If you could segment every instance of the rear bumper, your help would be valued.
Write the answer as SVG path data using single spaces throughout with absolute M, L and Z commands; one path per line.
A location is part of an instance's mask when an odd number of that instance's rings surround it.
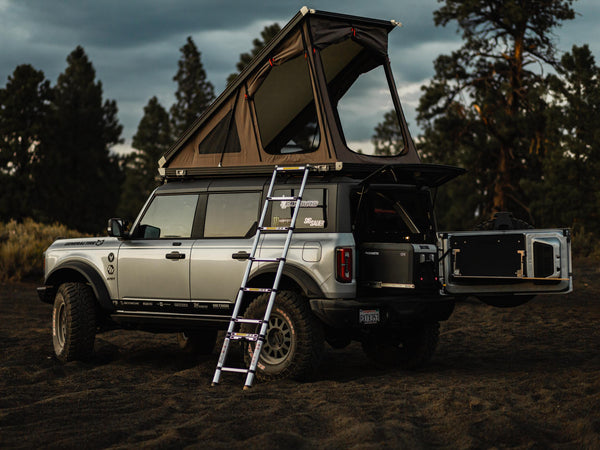
M 430 296 L 423 297 L 390 297 L 347 299 L 311 299 L 310 303 L 313 313 L 326 324 L 335 328 L 363 328 L 400 326 L 412 323 L 416 321 L 431 322 L 446 321 L 454 310 L 454 299 L 450 297 Z M 375 324 L 362 324 L 359 319 L 361 310 L 379 310 L 379 322 Z

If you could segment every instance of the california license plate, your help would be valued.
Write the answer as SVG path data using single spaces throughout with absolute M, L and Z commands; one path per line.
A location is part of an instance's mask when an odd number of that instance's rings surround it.
M 379 323 L 380 319 L 380 314 L 378 309 L 371 309 L 367 310 L 359 309 L 359 324 L 374 324 Z

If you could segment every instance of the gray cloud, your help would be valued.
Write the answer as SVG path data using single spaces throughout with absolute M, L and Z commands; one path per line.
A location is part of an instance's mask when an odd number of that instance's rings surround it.
M 202 58 L 208 77 L 219 92 L 225 87 L 225 79 L 234 69 L 240 53 L 251 49 L 251 42 L 265 25 L 276 22 L 283 26 L 303 5 L 295 1 L 263 0 L 260 4 L 239 0 L 63 0 L 59 2 L 44 0 L 0 0 L 0 83 L 1 87 L 17 65 L 27 63 L 44 72 L 53 83 L 66 66 L 66 56 L 78 45 L 82 45 L 96 68 L 98 78 L 102 81 L 106 98 L 116 99 L 119 107 L 119 117 L 124 126 L 124 137 L 130 142 L 143 113 L 143 107 L 154 94 L 167 109 L 171 106 L 176 85 L 171 80 L 177 69 L 179 50 L 188 35 L 192 36 L 202 54 Z M 359 0 L 315 0 L 308 6 L 317 9 L 402 21 L 403 27 L 390 34 L 390 54 L 399 90 L 407 88 L 408 101 L 404 101 L 407 116 L 414 126 L 414 106 L 418 91 L 417 85 L 433 75 L 433 59 L 443 52 L 449 52 L 461 44 L 454 24 L 442 29 L 434 26 L 432 13 L 440 4 L 435 0 L 385 0 L 374 2 Z M 575 22 L 557 30 L 557 44 L 566 51 L 575 43 L 589 42 L 593 51 L 598 51 L 598 40 L 595 28 L 600 9 L 595 0 L 582 0 L 573 5 L 580 15 Z

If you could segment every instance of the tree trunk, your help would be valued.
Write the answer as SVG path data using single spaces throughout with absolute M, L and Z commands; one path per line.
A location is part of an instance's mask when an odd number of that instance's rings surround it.
M 510 150 L 503 145 L 500 149 L 496 180 L 494 187 L 494 192 L 492 202 L 492 214 L 496 212 L 506 211 L 508 210 L 507 197 L 507 192 L 510 188 L 511 183 L 510 178 L 509 164 Z

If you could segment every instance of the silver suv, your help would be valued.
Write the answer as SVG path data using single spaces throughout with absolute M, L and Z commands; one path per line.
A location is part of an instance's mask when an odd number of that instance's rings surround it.
M 361 179 L 331 174 L 309 177 L 263 350 L 259 373 L 263 379 L 284 376 L 303 377 L 315 369 L 321 356 L 324 339 L 338 349 L 357 339 L 362 341 L 366 352 L 379 363 L 415 367 L 431 357 L 437 342 L 439 321 L 447 319 L 454 308 L 453 298 L 439 295 L 440 284 L 436 276 L 436 235 L 428 189 L 386 183 L 366 186 Z M 47 249 L 45 286 L 38 289 L 42 300 L 54 304 L 53 337 L 55 353 L 62 362 L 91 356 L 95 332 L 116 326 L 159 332 L 180 332 L 180 344 L 205 352 L 212 351 L 218 330 L 227 326 L 246 265 L 270 178 L 256 176 L 172 182 L 159 187 L 150 197 L 128 234 L 121 219 L 111 219 L 110 238 L 59 239 Z M 271 288 L 277 263 L 254 263 L 248 286 Z M 295 202 L 283 201 L 271 205 L 266 222 L 272 226 L 289 226 Z M 257 257 L 279 257 L 286 233 L 266 234 L 259 243 Z M 247 317 L 260 316 L 268 296 L 248 293 L 244 307 Z M 299 178 L 290 176 L 274 190 L 276 196 L 289 196 L 299 189 Z M 390 256 L 397 258 L 394 262 L 384 260 Z
M 420 165 L 417 178 L 409 165 L 380 172 L 371 177 L 331 172 L 311 175 L 305 191 L 258 367 L 258 379 L 305 378 L 315 373 L 322 355 L 324 340 L 335 348 L 343 348 L 354 340 L 360 341 L 367 355 L 378 365 L 411 368 L 421 366 L 432 356 L 439 338 L 439 323 L 451 315 L 456 297 L 474 294 L 498 306 L 516 306 L 540 292 L 568 292 L 571 288 L 569 238 L 565 230 L 493 230 L 452 234 L 436 232 L 430 190 L 447 179 L 453 168 Z M 38 288 L 41 300 L 53 304 L 53 341 L 57 358 L 63 362 L 92 356 L 95 333 L 116 327 L 157 332 L 177 332 L 181 346 L 205 353 L 213 352 L 218 330 L 227 328 L 256 232 L 259 216 L 268 191 L 269 176 L 172 181 L 160 186 L 151 196 L 127 233 L 123 219 L 109 220 L 109 238 L 58 239 L 45 252 L 45 286 Z M 278 266 L 274 262 L 253 264 L 247 287 L 270 288 Z M 265 223 L 273 227 L 289 226 L 296 202 L 272 202 Z M 286 232 L 262 235 L 256 256 L 262 259 L 280 257 Z M 262 319 L 269 295 L 259 291 L 244 296 L 244 317 Z M 290 174 L 276 188 L 274 196 L 296 195 L 301 179 Z M 243 356 L 248 360 L 253 350 L 247 342 Z

